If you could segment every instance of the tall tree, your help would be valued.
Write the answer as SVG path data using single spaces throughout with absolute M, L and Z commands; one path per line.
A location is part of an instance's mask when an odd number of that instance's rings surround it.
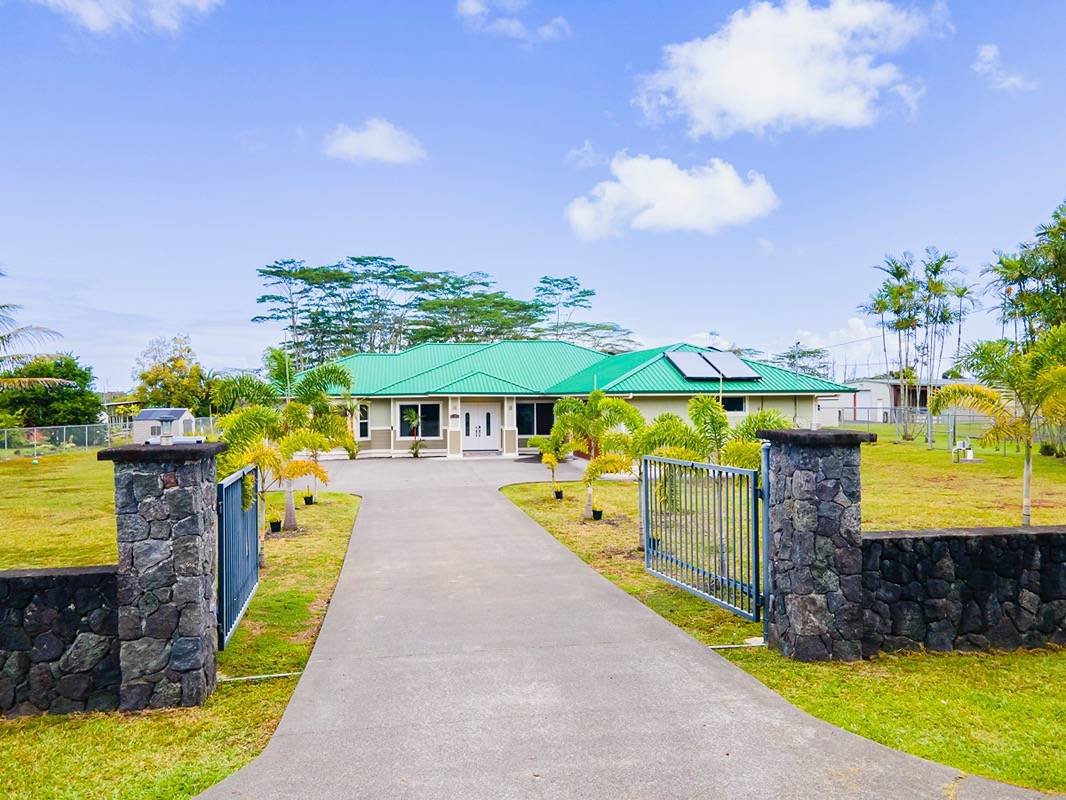
M 195 416 L 208 416 L 211 412 L 211 388 L 207 376 L 198 361 L 188 336 L 179 335 L 171 338 L 162 337 L 151 340 L 137 360 L 132 376 L 139 382 L 133 393 L 137 404 L 143 407 L 180 407 L 189 408 Z
M 792 371 L 817 377 L 828 378 L 831 372 L 831 367 L 829 351 L 824 348 L 804 345 L 798 341 L 783 352 L 770 357 L 772 363 Z
M 11 380 L 22 385 L 13 384 L 0 391 L 0 412 L 18 417 L 24 426 L 86 425 L 98 423 L 104 406 L 94 388 L 94 377 L 91 367 L 81 365 L 73 355 L 39 356 L 0 376 L 0 380 Z

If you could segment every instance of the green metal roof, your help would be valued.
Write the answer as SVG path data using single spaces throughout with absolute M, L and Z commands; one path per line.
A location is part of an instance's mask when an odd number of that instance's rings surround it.
M 736 394 L 805 394 L 854 392 L 852 388 L 757 361 L 743 359 L 761 378 L 753 381 L 703 381 L 691 381 L 683 377 L 665 356 L 665 352 L 710 350 L 686 344 L 678 344 L 610 356 L 565 342 L 545 340 L 533 340 L 475 344 L 425 344 L 394 354 L 355 354 L 336 362 L 350 371 L 354 380 L 353 394 L 362 397 L 382 396 L 403 397 L 434 395 L 584 395 L 596 388 L 612 394 L 690 394 L 721 391 Z
M 337 361 L 353 375 L 353 393 L 361 397 L 382 396 L 419 396 L 437 394 L 481 394 L 542 395 L 548 386 L 608 356 L 567 342 L 544 340 L 506 341 L 488 344 L 427 344 L 394 354 L 357 354 Z
M 680 351 L 696 352 L 712 350 L 686 344 L 677 344 L 669 346 L 611 356 L 556 384 L 548 392 L 552 394 L 586 394 L 596 387 L 610 394 L 688 394 L 710 392 L 741 394 L 782 394 L 851 393 L 853 389 L 827 380 L 795 372 L 765 363 L 747 359 L 740 359 L 760 375 L 760 380 L 732 381 L 696 381 L 685 379 L 666 357 L 665 353 Z

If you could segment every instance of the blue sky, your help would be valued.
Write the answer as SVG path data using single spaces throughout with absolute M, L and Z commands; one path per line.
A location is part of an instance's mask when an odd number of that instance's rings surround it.
M 277 332 L 247 321 L 256 311 L 256 267 L 286 256 L 326 263 L 348 255 L 388 255 L 420 268 L 490 271 L 509 292 L 526 294 L 541 274 L 574 274 L 598 291 L 594 315 L 630 326 L 648 344 L 706 340 L 708 331 L 771 352 L 803 338 L 855 363 L 877 359 L 879 340 L 844 344 L 876 333 L 854 310 L 877 282 L 872 268 L 887 253 L 933 245 L 956 251 L 974 276 L 998 249 L 1011 249 L 1066 198 L 1064 6 L 1060 0 L 990 3 L 896 3 L 874 0 L 776 4 L 482 0 L 392 3 L 197 0 L 0 0 L 0 263 L 3 298 L 26 306 L 22 318 L 61 330 L 61 344 L 93 365 L 106 388 L 125 388 L 134 358 L 152 336 L 188 333 L 207 366 L 252 367 Z M 999 329 L 987 314 L 977 314 L 969 330 L 990 335 Z

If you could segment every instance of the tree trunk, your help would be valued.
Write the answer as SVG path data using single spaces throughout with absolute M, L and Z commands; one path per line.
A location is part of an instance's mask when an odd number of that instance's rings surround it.
M 1032 444 L 1030 440 L 1026 440 L 1024 454 L 1023 490 L 1022 521 L 1022 526 L 1028 526 L 1031 524 L 1031 488 L 1032 466 Z
M 258 513 L 257 525 L 259 542 L 258 565 L 261 570 L 266 566 L 265 552 L 266 534 L 267 529 L 266 522 L 266 506 L 265 487 L 261 469 L 256 469 L 256 489 Z
M 286 496 L 284 517 L 282 529 L 292 531 L 297 529 L 297 524 L 294 499 L 294 492 L 291 479 L 286 482 Z
M 586 491 L 585 519 L 592 519 L 593 515 L 592 513 L 593 509 L 593 488 L 591 484 L 589 484 Z

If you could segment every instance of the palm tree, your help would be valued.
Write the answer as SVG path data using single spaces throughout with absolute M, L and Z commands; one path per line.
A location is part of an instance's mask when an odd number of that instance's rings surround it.
M 531 437 L 528 442 L 529 446 L 537 448 L 541 455 L 541 462 L 551 473 L 551 483 L 553 494 L 558 490 L 556 479 L 556 469 L 573 452 L 573 444 L 567 437 L 564 431 L 554 424 L 548 436 L 539 435 Z
M 563 434 L 580 443 L 585 449 L 591 464 L 602 451 L 601 442 L 605 435 L 618 428 L 624 428 L 632 432 L 643 425 L 644 419 L 636 408 L 620 398 L 607 397 L 603 391 L 595 390 L 584 400 L 573 397 L 563 398 L 557 401 L 554 408 L 555 423 Z M 592 486 L 587 485 L 585 519 L 592 519 Z
M 1013 440 L 1024 446 L 1024 458 L 1022 503 L 1022 525 L 1031 525 L 1032 444 L 1042 409 L 1051 402 L 1061 400 L 1066 392 L 1066 325 L 1060 325 L 1046 331 L 1026 349 L 1019 343 L 1004 339 L 977 343 L 965 349 L 959 364 L 977 378 L 979 384 L 953 384 L 945 387 L 934 395 L 931 407 L 932 413 L 939 413 L 945 408 L 957 406 L 969 408 L 990 417 L 991 423 L 981 440 L 991 445 Z
M 957 332 L 956 359 L 962 354 L 962 343 L 963 323 L 968 312 L 967 308 L 972 311 L 977 305 L 977 300 L 975 290 L 976 285 L 959 282 L 951 285 L 950 292 L 958 302 L 958 309 L 955 314 Z
M 22 347 L 36 344 L 62 336 L 58 332 L 41 326 L 27 325 L 18 325 L 12 315 L 22 307 L 11 303 L 0 303 L 0 373 L 7 373 L 41 356 L 17 351 Z M 0 389 L 22 389 L 32 386 L 59 386 L 72 385 L 70 381 L 62 379 L 41 377 L 24 377 L 7 374 L 0 376 Z M 4 277 L 6 273 L 0 272 L 0 277 Z

